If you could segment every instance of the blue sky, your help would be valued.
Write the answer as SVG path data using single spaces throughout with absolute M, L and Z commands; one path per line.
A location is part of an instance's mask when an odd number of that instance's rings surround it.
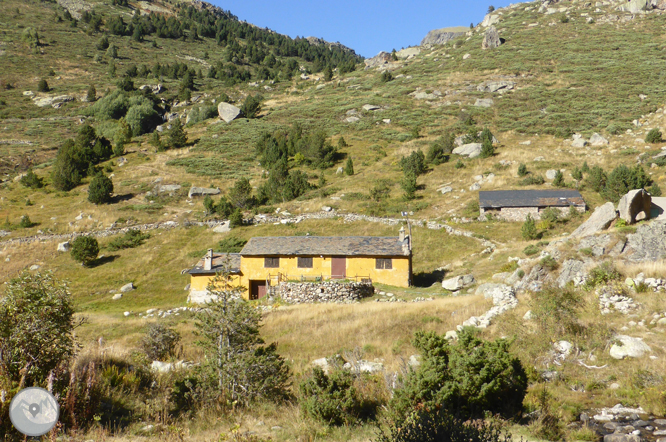
M 509 5 L 511 1 L 479 0 L 465 0 L 454 2 L 446 0 L 414 0 L 410 1 L 346 0 L 325 1 L 309 0 L 209 0 L 209 2 L 230 11 L 241 19 L 261 27 L 267 27 L 277 32 L 294 37 L 316 36 L 332 42 L 338 41 L 351 48 L 364 57 L 371 57 L 382 51 L 399 50 L 403 47 L 418 45 L 427 32 L 433 29 L 455 26 L 468 26 L 472 21 L 475 25 L 482 21 L 490 4 L 497 8 Z

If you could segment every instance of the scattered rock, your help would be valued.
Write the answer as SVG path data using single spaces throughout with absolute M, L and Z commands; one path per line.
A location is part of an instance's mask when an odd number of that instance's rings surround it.
M 501 80 L 503 81 L 487 81 L 480 84 L 477 88 L 478 91 L 483 92 L 492 92 L 490 93 L 498 92 L 502 92 L 515 89 L 516 83 L 512 81 L 507 81 Z
M 373 111 L 381 109 L 381 107 L 376 105 L 367 104 L 363 106 L 363 109 L 367 111 Z
M 70 250 L 71 246 L 69 241 L 64 241 L 66 242 L 60 243 L 58 244 L 57 249 L 58 252 L 67 252 Z
M 452 192 L 453 188 L 449 186 L 446 186 L 437 190 L 443 194 L 446 194 Z
M 642 338 L 636 338 L 624 335 L 617 335 L 614 339 L 620 341 L 620 345 L 616 344 L 613 345 L 610 350 L 610 356 L 615 359 L 623 359 L 626 357 L 635 358 L 639 358 L 645 355 L 646 352 L 652 352 L 649 346 L 643 342 Z
M 126 293 L 131 291 L 135 289 L 135 288 L 134 284 L 130 282 L 131 283 L 126 284 L 120 288 L 121 293 Z
M 449 330 L 451 331 L 447 331 L 445 335 L 445 339 L 450 340 L 454 340 L 458 339 L 458 335 L 457 331 L 453 330 Z
M 502 43 L 499 34 L 497 30 L 494 26 L 490 26 L 486 31 L 482 43 L 482 49 L 490 49 L 499 47 Z
M 225 221 L 225 222 L 213 228 L 213 232 L 216 233 L 226 233 L 230 231 L 231 230 L 229 221 Z
M 471 54 L 468 53 L 466 54 L 462 57 L 464 59 L 462 60 L 466 60 L 470 58 L 471 58 Z
M 29 270 L 34 271 L 39 269 L 40 267 L 40 266 L 35 264 L 35 265 L 30 266 Z
M 603 255 L 607 252 L 607 248 L 611 241 L 611 237 L 608 233 L 603 235 L 586 237 L 582 239 L 578 246 L 578 250 L 589 249 L 595 257 L 599 257 Z
M 500 19 L 499 15 L 495 14 L 487 14 L 481 24 L 482 27 L 489 27 L 499 23 Z
M 181 185 L 175 184 L 171 184 L 173 185 L 162 185 L 156 186 L 154 190 L 155 190 L 156 193 L 169 193 L 177 191 L 181 189 Z
M 621 198 L 618 207 L 619 217 L 629 224 L 634 224 L 639 218 L 638 217 L 642 212 L 643 216 L 640 219 L 650 219 L 651 213 L 652 203 L 650 194 L 643 189 L 638 189 L 630 191 Z
M 218 106 L 218 112 L 220 119 L 224 120 L 225 122 L 229 123 L 239 117 L 241 110 L 235 106 L 225 102 L 221 102 Z
M 607 228 L 617 217 L 614 204 L 611 201 L 601 206 L 596 208 L 592 215 L 580 226 L 575 231 L 571 233 L 570 237 L 584 237 L 592 235 Z
M 329 206 L 322 206 L 321 210 L 325 212 L 331 212 L 333 209 Z
M 470 158 L 475 158 L 479 156 L 481 152 L 482 148 L 482 143 L 469 143 L 456 148 L 453 150 L 453 154 L 456 154 L 462 156 L 466 156 Z
M 549 180 L 554 180 L 556 177 L 558 170 L 551 169 L 546 172 L 546 178 Z
M 590 140 L 590 144 L 595 147 L 604 146 L 609 144 L 608 140 L 602 136 L 597 133 L 595 133 L 591 136 Z
M 122 297 L 123 296 L 122 293 L 118 293 L 120 294 L 115 294 L 112 298 L 112 300 L 117 301 L 115 300 L 120 300 Z
M 491 107 L 494 103 L 495 102 L 491 99 L 477 99 L 474 104 L 475 107 L 487 107 L 485 108 Z
M 37 97 L 33 98 L 33 103 L 39 107 L 46 107 L 50 106 L 57 109 L 61 107 L 65 103 L 75 101 L 74 97 L 66 95 L 60 95 L 62 96 L 44 97 L 39 98 Z
M 125 317 L 129 317 L 131 314 L 131 312 L 127 311 L 125 311 L 124 314 Z
M 350 123 L 354 123 L 360 121 L 360 118 L 355 116 L 353 116 L 345 119 L 346 122 Z
M 631 0 L 631 1 L 619 7 L 621 11 L 633 13 L 639 13 L 647 10 L 651 7 L 649 0 Z M 628 441 L 603 441 L 606 442 L 630 442 Z
M 472 285 L 475 283 L 475 279 L 472 274 L 468 274 L 447 279 L 442 282 L 442 288 L 453 292 Z
M 210 188 L 194 187 L 195 186 L 191 187 L 188 193 L 188 197 L 191 198 L 194 196 L 219 195 L 222 191 L 218 188 Z
M 377 55 L 373 58 L 367 59 L 364 62 L 366 66 L 365 70 L 372 68 L 377 68 L 382 67 L 388 64 L 393 61 L 391 54 L 383 51 Z

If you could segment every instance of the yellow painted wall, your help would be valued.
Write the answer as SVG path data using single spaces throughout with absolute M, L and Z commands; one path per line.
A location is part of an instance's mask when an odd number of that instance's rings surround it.
M 201 291 L 206 290 L 210 281 L 216 276 L 214 275 L 191 275 L 190 290 Z M 242 285 L 241 279 L 241 275 L 230 275 L 230 285 L 235 286 Z M 245 297 L 248 295 L 244 292 L 243 296 Z M 246 286 L 243 287 L 247 288 Z
M 279 272 L 291 280 L 299 280 L 302 275 L 311 278 L 321 276 L 325 279 L 329 279 L 331 275 L 331 257 L 313 257 L 313 268 L 297 268 L 297 257 L 280 257 L 280 268 L 264 268 L 264 257 L 243 257 L 241 259 L 241 284 L 248 289 L 250 280 L 264 280 L 270 275 L 276 276 Z M 374 257 L 346 257 L 346 274 L 348 278 L 359 277 L 370 277 L 373 282 L 402 287 L 409 287 L 409 257 L 404 257 L 393 258 L 393 270 L 379 270 L 375 269 L 376 262 Z

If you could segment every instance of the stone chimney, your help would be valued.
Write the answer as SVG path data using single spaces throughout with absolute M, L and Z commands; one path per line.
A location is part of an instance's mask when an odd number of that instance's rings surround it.
M 404 226 L 402 226 L 399 232 L 399 240 L 400 242 L 404 242 L 405 240 L 405 231 Z
M 207 253 L 204 258 L 204 270 L 212 270 L 213 253 L 213 249 L 208 249 Z

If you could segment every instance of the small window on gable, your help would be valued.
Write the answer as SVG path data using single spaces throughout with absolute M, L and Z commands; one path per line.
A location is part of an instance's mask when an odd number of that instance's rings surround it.
M 392 269 L 392 259 L 390 258 L 386 259 L 382 258 L 378 258 L 377 260 L 376 258 L 376 269 Z
M 311 257 L 298 257 L 297 260 L 297 267 L 300 268 L 313 268 L 313 258 Z
M 264 262 L 264 268 L 279 268 L 279 257 L 265 257 Z

